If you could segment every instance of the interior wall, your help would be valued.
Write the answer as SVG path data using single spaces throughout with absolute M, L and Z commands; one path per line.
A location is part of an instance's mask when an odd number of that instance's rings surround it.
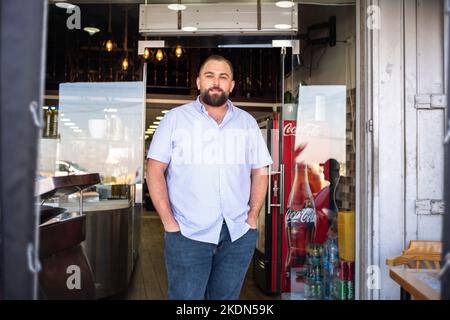
M 302 58 L 304 66 L 299 66 L 286 78 L 286 90 L 291 90 L 295 95 L 299 83 L 304 82 L 310 85 L 346 85 L 348 90 L 355 88 L 356 79 L 355 75 L 356 55 L 356 27 L 355 22 L 356 6 L 349 6 L 300 5 L 299 12 L 299 32 L 302 34 L 306 33 L 308 26 L 319 23 L 326 22 L 332 16 L 336 16 L 336 37 L 337 41 L 336 46 L 332 47 L 323 45 L 305 48 L 306 42 L 301 40 L 301 48 Z M 312 61 L 312 69 L 310 67 Z

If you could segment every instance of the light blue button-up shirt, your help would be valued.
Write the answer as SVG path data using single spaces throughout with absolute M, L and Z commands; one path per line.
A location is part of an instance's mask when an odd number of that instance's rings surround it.
M 228 100 L 227 104 L 228 108 L 224 118 L 220 125 L 210 116 L 198 97 L 196 101 L 173 109 L 164 116 L 154 134 L 147 157 L 168 164 L 167 174 L 166 178 L 170 204 L 175 218 L 179 225 L 181 233 L 188 238 L 204 242 L 218 244 L 221 229 L 224 219 L 229 230 L 232 242 L 236 240 L 246 233 L 250 227 L 246 222 L 248 216 L 251 185 L 251 170 L 272 164 L 272 160 L 256 120 L 248 113 L 236 107 Z

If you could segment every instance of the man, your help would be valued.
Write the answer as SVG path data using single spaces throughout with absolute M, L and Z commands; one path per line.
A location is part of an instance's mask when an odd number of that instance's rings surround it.
M 168 280 L 168 299 L 238 299 L 243 282 L 255 248 L 257 237 L 257 219 L 265 198 L 268 180 L 266 168 L 272 161 L 256 121 L 250 114 L 234 106 L 228 98 L 234 87 L 232 64 L 223 57 L 214 55 L 209 57 L 202 65 L 196 81 L 200 94 L 196 101 L 173 109 L 165 115 L 154 135 L 148 154 L 147 178 L 150 195 L 165 229 L 165 257 Z

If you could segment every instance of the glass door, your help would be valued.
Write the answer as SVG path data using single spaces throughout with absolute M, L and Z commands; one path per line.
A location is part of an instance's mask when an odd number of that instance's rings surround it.
M 330 299 L 349 300 L 354 299 L 355 223 L 355 112 L 355 85 L 354 81 L 355 53 L 354 39 L 355 35 L 355 6 L 348 6 L 339 8 L 333 7 L 299 4 L 299 29 L 303 33 L 296 36 L 300 44 L 281 49 L 282 98 L 280 155 L 281 171 L 283 176 L 281 219 L 281 290 L 283 299 Z M 348 28 L 335 31 L 345 23 Z M 343 42 L 335 39 L 348 39 Z

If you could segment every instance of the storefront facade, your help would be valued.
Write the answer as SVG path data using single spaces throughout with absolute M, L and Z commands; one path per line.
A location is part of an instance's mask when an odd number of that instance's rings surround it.
M 401 253 L 411 240 L 442 240 L 444 209 L 444 139 L 447 131 L 446 118 L 448 31 L 448 19 L 444 12 L 443 0 L 362 0 L 349 3 L 342 1 L 323 1 L 323 5 L 298 4 L 284 17 L 293 30 L 276 33 L 264 24 L 264 11 L 251 11 L 248 15 L 259 15 L 259 27 L 265 37 L 246 41 L 257 33 L 249 21 L 249 30 L 242 31 L 242 27 L 224 30 L 220 19 L 216 19 L 217 25 L 194 31 L 183 42 L 185 49 L 198 48 L 200 57 L 208 48 L 201 40 L 193 41 L 222 30 L 225 39 L 240 39 L 237 43 L 217 53 L 228 54 L 239 62 L 238 45 L 245 50 L 260 50 L 262 58 L 266 49 L 259 41 L 263 39 L 272 46 L 270 56 L 277 65 L 278 74 L 273 77 L 274 96 L 261 101 L 252 100 L 252 95 L 259 92 L 254 86 L 242 87 L 242 94 L 235 99 L 237 105 L 254 114 L 267 137 L 274 160 L 267 202 L 260 220 L 260 237 L 272 242 L 258 242 L 260 257 L 254 261 L 271 269 L 270 273 L 258 275 L 267 291 L 277 294 L 296 293 L 292 286 L 297 271 L 288 270 L 291 242 L 287 212 L 292 206 L 294 179 L 298 171 L 293 149 L 303 142 L 321 147 L 305 156 L 304 160 L 324 176 L 323 165 L 327 159 L 336 159 L 341 168 L 338 189 L 331 189 L 332 181 L 321 176 L 321 187 L 313 194 L 317 197 L 322 189 L 337 190 L 335 202 L 339 212 L 345 212 L 354 218 L 353 253 L 347 262 L 353 263 L 352 282 L 354 292 L 347 299 L 399 299 L 399 286 L 390 279 L 385 260 Z M 4 207 L 2 217 L 2 276 L 3 298 L 36 297 L 37 288 L 36 267 L 29 269 L 36 259 L 36 253 L 24 244 L 17 247 L 9 244 L 6 236 L 13 224 L 6 224 L 11 218 Z M 162 47 L 175 49 L 173 38 L 179 35 L 178 21 L 173 27 L 161 20 L 155 29 L 140 32 L 141 40 L 165 41 Z M 147 92 L 145 98 L 146 112 L 171 108 L 194 96 L 191 92 L 183 97 L 162 98 L 157 94 Z M 23 290 L 16 291 L 8 284 L 11 267 L 5 258 L 8 253 L 7 248 L 13 248 L 20 258 L 13 262 L 23 264 L 22 274 L 26 275 Z M 138 80 L 157 87 L 158 69 L 148 62 Z M 301 127 L 319 126 L 321 134 L 330 129 L 328 138 L 314 138 L 314 134 L 302 131 Z M 45 91 L 47 103 L 57 103 L 62 100 L 60 91 L 56 95 Z M 30 228 L 28 243 L 38 245 L 36 238 L 37 227 L 34 223 Z M 330 101 L 331 97 L 338 97 L 334 112 L 329 112 L 324 101 Z M 267 42 L 271 35 L 281 43 Z M 308 94 L 314 102 L 308 111 Z M 284 295 L 287 299 L 304 298 L 294 295 Z M 152 124 L 148 118 L 142 129 Z M 238 66 L 240 72 L 253 72 Z M 36 142 L 35 132 L 28 138 Z M 318 241 L 325 247 L 326 237 Z M 154 130 L 149 130 L 147 145 Z M 137 191 L 142 187 L 142 181 L 137 183 Z M 30 154 L 38 155 L 37 150 L 30 150 Z M 6 39 L 2 33 L 2 48 Z M 324 209 L 336 209 L 327 204 Z M 25 221 L 15 221 L 16 227 Z M 30 200 L 35 196 L 28 190 Z

